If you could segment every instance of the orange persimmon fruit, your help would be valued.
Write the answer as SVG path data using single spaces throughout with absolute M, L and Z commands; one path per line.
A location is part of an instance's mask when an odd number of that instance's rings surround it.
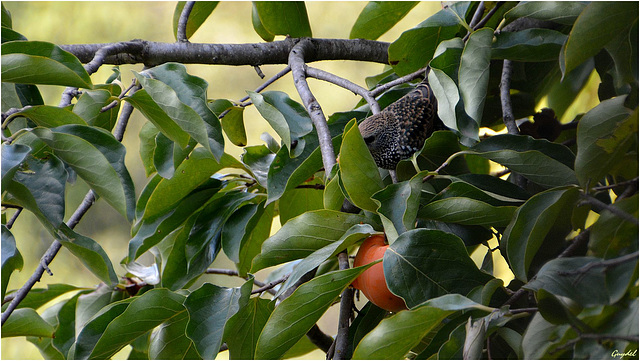
M 379 307 L 389 311 L 396 312 L 407 308 L 403 299 L 391 293 L 387 285 L 384 275 L 383 262 L 379 262 L 369 268 L 364 272 L 354 281 L 352 285 L 363 293 L 367 299 Z M 389 246 L 385 241 L 385 235 L 373 235 L 365 240 L 360 247 L 356 255 L 354 263 L 354 267 L 362 266 L 383 258 L 385 252 Z

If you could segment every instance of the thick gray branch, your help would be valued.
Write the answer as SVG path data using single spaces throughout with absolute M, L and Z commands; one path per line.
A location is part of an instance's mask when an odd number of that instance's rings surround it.
M 303 40 L 309 42 L 314 50 L 305 57 L 306 62 L 329 60 L 348 60 L 373 62 L 387 64 L 389 43 L 360 39 L 331 39 L 297 38 L 265 43 L 237 44 L 172 43 L 166 43 L 137 40 L 126 42 L 106 44 L 83 44 L 63 45 L 59 47 L 77 56 L 81 62 L 86 63 L 91 61 L 97 51 L 108 46 L 119 44 L 136 44 L 136 49 L 130 48 L 114 54 L 110 54 L 104 58 L 104 64 L 135 64 L 142 63 L 149 66 L 153 66 L 167 62 L 177 62 L 189 64 L 249 65 L 254 66 L 266 64 L 287 64 L 289 54 L 294 46 Z

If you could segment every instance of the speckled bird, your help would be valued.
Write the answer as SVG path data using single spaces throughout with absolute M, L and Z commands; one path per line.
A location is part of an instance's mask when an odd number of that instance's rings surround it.
M 377 114 L 371 116 L 360 123 L 359 129 L 378 167 L 393 170 L 399 161 L 409 157 L 414 153 L 422 148 L 424 142 L 435 130 L 446 129 L 442 122 L 437 115 L 437 101 L 429 84 L 423 81 L 413 90 Z

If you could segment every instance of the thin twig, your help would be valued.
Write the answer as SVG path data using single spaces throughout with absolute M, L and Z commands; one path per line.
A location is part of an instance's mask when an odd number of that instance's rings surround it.
M 537 307 L 533 307 L 531 308 L 512 309 L 509 310 L 509 313 L 513 314 L 526 313 L 531 313 L 539 311 Z
M 377 96 L 387 90 L 397 85 L 403 84 L 415 79 L 425 74 L 430 67 L 424 67 L 412 73 L 377 86 L 370 91 L 372 96 Z
M 482 14 L 484 13 L 485 7 L 484 1 L 481 1 L 478 6 L 471 21 L 470 21 L 469 25 L 471 28 L 475 27 L 481 18 Z
M 334 341 L 334 339 L 330 336 L 321 331 L 318 325 L 314 324 L 312 328 L 307 332 L 307 336 L 311 342 L 324 352 L 328 353 L 329 350 Z
M 19 113 L 28 109 L 32 107 L 31 105 L 27 105 L 27 106 L 17 109 L 19 108 L 11 108 L 4 113 L 2 113 L 2 122 L 1 129 L 4 130 L 12 120 L 16 118 L 17 117 L 11 117 L 11 115 Z
M 502 109 L 503 121 L 507 129 L 509 134 L 517 135 L 519 134 L 519 130 L 516 124 L 512 108 L 510 93 L 511 71 L 512 65 L 512 61 L 505 59 L 503 62 L 502 72 L 500 84 L 500 97 L 502 105 Z
M 564 271 L 559 271 L 558 274 L 564 276 L 580 274 L 584 274 L 594 268 L 608 268 L 612 267 L 631 261 L 637 260 L 639 255 L 638 251 L 617 258 L 594 262 L 589 263 L 579 268 L 574 270 Z
M 13 215 L 12 217 L 6 224 L 7 229 L 11 229 L 18 217 L 21 213 L 23 209 L 23 208 L 19 207 L 21 208 L 17 208 L 17 210 Z
M 579 333 L 577 338 L 569 340 L 564 344 L 557 347 L 549 351 L 549 354 L 553 354 L 562 350 L 567 349 L 584 339 L 594 339 L 599 341 L 608 340 L 619 340 L 638 343 L 638 335 L 632 336 L 619 335 L 603 334 Z
M 265 77 L 265 75 L 262 71 L 259 65 L 255 65 L 254 68 L 254 69 L 259 77 L 262 79 L 266 78 Z
M 342 293 L 340 303 L 340 309 L 338 325 L 338 330 L 336 335 L 334 353 L 332 359 L 337 359 L 341 360 L 348 359 L 349 341 L 348 337 L 350 321 L 353 314 L 352 312 L 353 306 L 353 288 L 347 287 Z M 339 270 L 345 270 L 350 268 L 349 264 L 348 255 L 345 251 L 338 253 Z
M 123 91 L 117 98 L 121 100 L 122 99 L 123 99 L 130 90 L 134 88 L 138 80 L 134 78 L 130 86 Z M 103 108 L 101 108 L 100 113 L 106 112 L 107 111 L 115 107 L 116 107 L 119 102 L 119 101 L 115 100 Z
M 288 279 L 289 275 L 286 275 L 275 281 L 270 282 L 257 289 L 252 291 L 251 294 L 257 294 L 262 293 L 262 292 L 271 290 L 276 286 L 284 282 Z
M 591 195 L 585 194 L 583 196 L 584 202 L 592 206 L 593 206 L 594 210 L 600 212 L 604 210 L 608 211 L 621 218 L 633 224 L 638 225 L 639 223 L 637 218 L 619 208 L 618 208 L 613 205 L 609 205 L 604 203 Z
M 302 184 L 304 185 L 299 185 L 294 188 L 303 189 L 309 189 L 324 190 L 325 188 L 326 187 L 322 184 Z
M 593 187 L 592 190 L 597 192 L 612 189 L 621 186 L 625 186 L 631 184 L 637 184 L 639 180 L 638 176 L 636 178 L 629 180 L 621 182 L 615 184 L 611 184 L 606 186 L 601 186 Z
M 273 83 L 287 74 L 292 70 L 288 64 L 285 68 L 276 74 L 271 78 L 254 90 L 257 94 Z M 245 107 L 251 104 L 251 102 L 243 103 L 251 98 L 248 96 L 246 96 L 241 99 L 238 102 L 240 106 Z M 230 110 L 227 109 L 221 113 L 217 118 L 222 119 Z
M 189 16 L 195 4 L 195 1 L 189 1 L 185 3 L 180 16 L 177 27 L 176 37 L 178 42 L 185 43 L 189 42 L 187 38 L 186 31 Z
M 495 4 L 495 5 L 479 22 L 472 27 L 473 30 L 476 30 L 482 28 L 490 19 L 505 2 L 506 1 L 500 1 Z M 466 42 L 470 36 L 471 32 L 468 32 L 463 39 L 464 42 Z
M 348 80 L 320 69 L 310 67 L 306 67 L 306 74 L 311 77 L 332 83 L 348 90 L 360 96 L 366 100 L 373 114 L 378 114 L 380 111 L 380 107 L 378 103 L 368 90 Z
M 306 80 L 305 68 L 305 54 L 313 51 L 313 45 L 308 39 L 303 39 L 292 48 L 289 57 L 289 64 L 292 70 L 295 86 L 316 129 L 319 141 L 323 164 L 325 170 L 331 170 L 336 162 L 336 158 L 332 142 L 331 136 L 325 116 L 320 105 L 313 95 Z M 327 177 L 330 171 L 326 171 Z
M 589 242 L 589 238 L 590 232 L 590 228 L 587 228 L 574 237 L 572 243 L 557 257 L 559 258 L 570 257 L 575 255 L 576 251 L 580 249 Z

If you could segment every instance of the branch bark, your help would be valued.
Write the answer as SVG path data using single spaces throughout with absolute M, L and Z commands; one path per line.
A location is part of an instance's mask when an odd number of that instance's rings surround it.
M 62 49 L 73 54 L 83 63 L 90 62 L 100 49 L 110 46 L 118 46 L 125 43 L 127 48 L 105 56 L 103 63 L 117 65 L 142 63 L 148 66 L 153 66 L 168 62 L 179 62 L 185 64 L 200 64 L 243 65 L 257 66 L 267 64 L 287 64 L 289 55 L 294 46 L 301 42 L 310 42 L 314 52 L 306 54 L 305 61 L 310 62 L 326 60 L 346 60 L 363 61 L 388 64 L 388 49 L 389 43 L 362 39 L 338 39 L 290 38 L 285 40 L 266 43 L 232 44 L 179 43 L 167 43 L 138 40 L 116 43 L 60 45 Z
M 345 89 L 349 90 L 355 94 L 359 95 L 367 101 L 373 114 L 378 114 L 380 111 L 380 107 L 378 103 L 368 90 L 348 80 L 317 68 L 307 67 L 306 70 L 307 75 L 314 78 L 332 83 Z
M 176 36 L 178 42 L 188 42 L 186 33 L 186 29 L 188 21 L 189 16 L 195 4 L 195 1 L 187 1 L 184 6 L 179 19 L 177 27 Z

